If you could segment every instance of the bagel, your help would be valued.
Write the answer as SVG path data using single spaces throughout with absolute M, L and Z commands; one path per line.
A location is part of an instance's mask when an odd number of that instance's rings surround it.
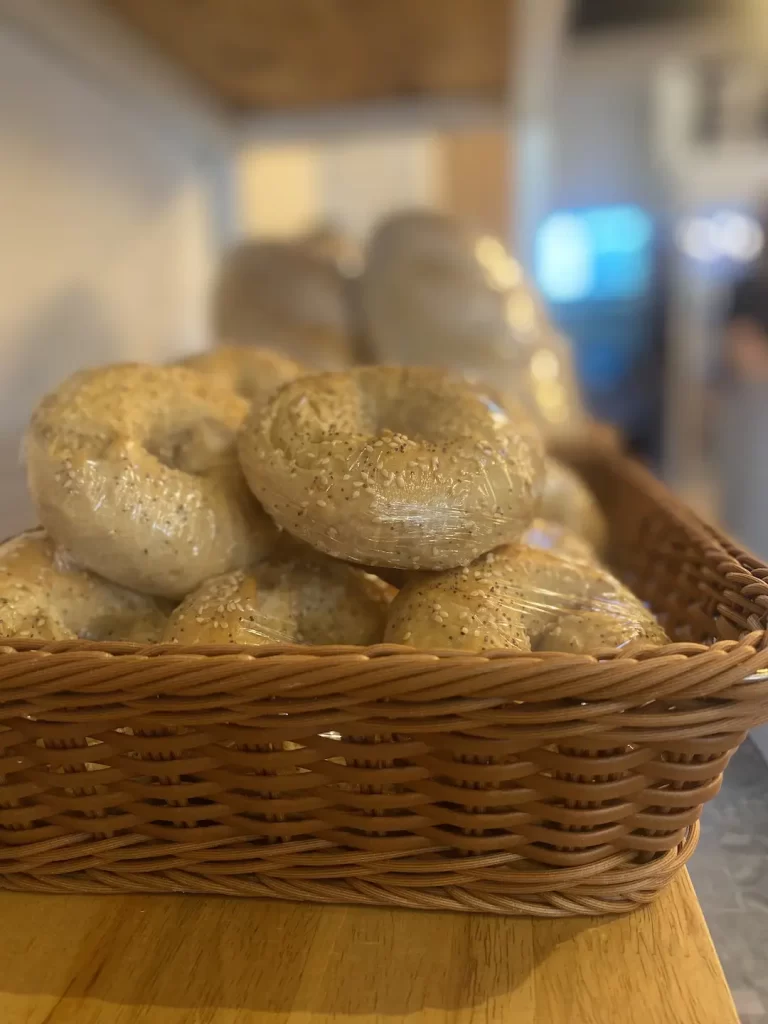
M 599 559 L 596 551 L 592 544 L 584 537 L 561 523 L 547 520 L 543 518 L 536 518 L 523 536 L 522 543 L 531 547 L 552 552 L 572 561 L 598 563 Z
M 606 570 L 587 562 L 576 562 L 550 551 L 538 550 L 525 545 L 511 545 L 490 553 L 469 567 L 409 580 L 393 601 L 385 631 L 385 641 L 425 648 L 456 648 L 469 651 L 510 648 L 526 651 L 537 650 L 542 639 L 546 650 L 573 650 L 578 629 L 578 617 L 599 612 L 600 620 L 584 620 L 587 639 L 598 640 L 607 632 L 609 619 L 615 621 L 617 636 L 641 626 L 652 642 L 662 642 L 663 633 L 653 617 L 632 593 Z M 563 625 L 562 635 L 552 628 Z
M 501 410 L 484 400 L 469 384 L 442 371 L 416 368 L 362 367 L 347 372 L 322 374 L 288 383 L 268 405 L 263 416 L 250 416 L 240 437 L 239 453 L 248 484 L 278 525 L 326 554 L 365 565 L 412 569 L 444 569 L 466 563 L 499 544 L 517 540 L 531 523 L 543 480 L 542 440 L 527 419 L 514 422 Z
M 554 552 L 573 561 L 583 561 L 597 564 L 599 560 L 596 552 L 589 542 L 566 527 L 558 523 L 552 523 L 537 517 L 523 535 L 520 542 L 531 547 Z M 412 578 L 426 576 L 423 572 L 377 567 L 370 569 L 387 582 L 399 590 Z
M 74 565 L 67 554 L 56 547 L 51 538 L 40 528 L 22 534 L 0 545 L 0 637 L 22 636 L 45 640 L 83 639 L 98 640 L 130 640 L 143 643 L 157 641 L 164 631 L 172 606 L 170 602 L 136 593 L 109 582 Z
M 300 362 L 319 369 L 339 369 L 350 364 L 352 356 L 352 340 L 350 336 L 344 279 L 332 262 L 319 256 L 301 243 L 249 240 L 238 244 L 225 255 L 214 288 L 213 301 L 213 330 L 216 338 L 244 345 L 268 345 L 279 349 Z
M 304 546 L 284 542 L 277 550 L 250 568 L 222 575 L 209 580 L 185 599 L 169 620 L 164 638 L 166 642 L 189 644 L 259 644 L 286 643 L 367 645 L 381 641 L 388 606 L 395 591 L 380 579 L 351 566 L 330 559 Z
M 585 611 L 564 615 L 546 629 L 539 639 L 536 647 L 537 651 L 567 651 L 573 653 L 588 653 L 605 648 L 621 648 L 637 643 L 661 645 L 670 641 L 659 624 L 645 616 L 635 618 L 628 608 L 626 615 L 620 616 L 604 611 Z
M 76 373 L 42 401 L 33 414 L 26 440 L 27 476 L 41 523 L 58 544 L 69 550 L 78 564 L 130 589 L 178 599 L 212 575 L 247 565 L 269 548 L 275 537 L 274 527 L 252 499 L 237 463 L 234 437 L 249 407 L 246 401 L 203 375 L 184 367 L 160 367 L 126 364 Z
M 587 541 L 598 552 L 603 551 L 607 543 L 608 527 L 607 522 L 596 498 L 587 485 L 575 471 L 556 459 L 548 457 L 545 463 L 545 474 L 542 498 L 539 510 L 541 517 L 550 522 L 560 524 Z
M 388 218 L 376 229 L 368 246 L 367 263 L 360 284 L 362 314 L 375 358 L 407 364 L 446 366 L 493 387 L 510 400 L 521 401 L 547 438 L 553 440 L 584 432 L 588 423 L 569 343 L 554 330 L 535 288 L 527 281 L 522 268 L 497 239 L 475 233 L 451 217 L 432 211 L 405 211 Z
M 271 349 L 244 345 L 220 345 L 210 351 L 186 359 L 180 364 L 195 370 L 214 376 L 223 388 L 230 388 L 259 408 L 286 382 L 302 375 L 306 370 L 297 362 Z

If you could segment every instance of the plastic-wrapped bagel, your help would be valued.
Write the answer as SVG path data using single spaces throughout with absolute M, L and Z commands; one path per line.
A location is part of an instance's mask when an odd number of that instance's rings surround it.
M 652 615 L 625 586 L 600 566 L 520 544 L 497 549 L 467 567 L 411 579 L 399 592 L 391 607 L 384 639 L 423 648 L 455 648 L 471 651 L 511 648 L 522 650 L 586 650 L 589 644 L 619 646 L 638 640 L 656 644 L 664 643 L 667 637 Z
M 247 240 L 233 247 L 224 257 L 214 289 L 213 302 L 213 332 L 218 339 L 245 345 L 265 345 L 276 348 L 295 359 L 318 369 L 338 369 L 350 364 L 353 346 L 349 328 L 344 279 L 332 262 L 300 243 Z
M 181 597 L 211 575 L 247 565 L 271 547 L 276 531 L 246 487 L 236 456 L 235 436 L 248 410 L 247 402 L 209 377 L 184 367 L 160 367 L 126 364 L 76 373 L 43 400 L 33 414 L 26 440 L 28 482 L 42 524 L 57 543 L 68 549 L 79 564 L 131 589 L 168 597 Z
M 554 522 L 543 517 L 536 518 L 523 536 L 522 543 L 530 547 L 551 552 L 572 561 L 599 564 L 599 557 L 593 545 L 583 535 L 564 525 L 560 522 Z
M 598 552 L 603 551 L 607 545 L 608 526 L 604 515 L 595 496 L 579 475 L 572 469 L 556 459 L 548 457 L 545 463 L 545 478 L 539 516 L 548 521 L 561 524 L 586 540 Z
M 442 569 L 464 564 L 498 544 L 518 540 L 532 520 L 543 482 L 542 440 L 528 419 L 513 420 L 464 381 L 445 372 L 421 368 L 365 367 L 346 372 L 322 374 L 288 383 L 268 405 L 263 415 L 250 417 L 239 439 L 240 460 L 251 488 L 278 525 L 326 554 L 365 565 L 415 569 Z
M 554 330 L 534 287 L 527 281 L 522 268 L 497 238 L 478 234 L 452 218 L 431 210 L 399 212 L 383 221 L 372 235 L 360 287 L 362 312 L 377 360 L 409 364 L 446 366 L 496 389 L 507 399 L 522 402 L 547 438 L 557 439 L 585 431 L 588 422 L 569 343 Z
M 123 588 L 74 565 L 67 553 L 59 549 L 41 528 L 24 533 L 0 545 L 0 637 L 21 636 L 44 640 L 86 639 L 95 640 L 127 640 L 145 643 L 159 640 L 173 606 L 170 602 L 140 594 Z
M 593 546 L 583 537 L 559 523 L 547 521 L 541 518 L 536 518 L 524 534 L 520 542 L 530 547 L 553 552 L 572 561 L 599 564 L 599 558 Z M 428 574 L 419 571 L 377 567 L 372 570 L 399 590 L 411 579 L 424 577 Z
M 249 568 L 213 578 L 189 595 L 172 616 L 164 637 L 165 641 L 189 644 L 257 644 L 286 643 L 367 645 L 381 641 L 388 607 L 395 590 L 382 580 L 355 567 L 338 562 L 295 542 L 283 541 L 273 553 Z
M 257 346 L 222 344 L 207 352 L 187 358 L 180 364 L 214 377 L 223 388 L 230 388 L 259 408 L 285 383 L 308 372 L 300 363 L 271 349 Z

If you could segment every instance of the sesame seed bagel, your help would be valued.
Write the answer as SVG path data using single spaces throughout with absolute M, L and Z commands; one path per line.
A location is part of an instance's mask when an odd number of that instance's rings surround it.
M 261 406 L 285 383 L 307 372 L 300 363 L 269 348 L 241 345 L 220 345 L 210 351 L 184 360 L 182 365 L 213 376 L 222 387 L 232 389 L 251 403 Z
M 582 561 L 598 563 L 599 559 L 594 547 L 584 537 L 558 522 L 552 522 L 543 518 L 536 518 L 522 538 L 522 543 L 531 547 L 547 551 L 551 551 L 560 556 L 573 561 Z
M 591 544 L 582 537 L 558 523 L 553 523 L 537 517 L 525 532 L 521 540 L 522 544 L 535 548 L 553 552 L 570 560 L 591 562 L 597 564 L 599 560 L 597 554 Z M 427 575 L 423 572 L 377 567 L 372 570 L 397 589 L 401 589 L 410 579 Z
M 409 580 L 392 603 L 384 640 L 424 648 L 456 648 L 469 651 L 511 648 L 528 651 L 541 649 L 574 651 L 578 642 L 580 619 L 584 625 L 584 647 L 609 635 L 633 639 L 643 630 L 651 642 L 663 642 L 664 633 L 638 599 L 605 569 L 585 561 L 576 562 L 555 553 L 523 545 L 505 546 L 464 568 Z
M 553 458 L 547 457 L 545 464 L 545 477 L 540 512 L 541 517 L 551 522 L 560 524 L 582 537 L 598 551 L 603 551 L 607 545 L 608 526 L 604 515 L 595 496 L 584 481 L 574 470 Z
M 273 345 L 304 363 L 320 369 L 337 369 L 349 365 L 353 352 L 344 279 L 332 262 L 319 256 L 300 242 L 248 240 L 239 243 L 225 254 L 220 266 L 212 297 L 212 324 L 215 337 L 240 344 L 258 344 Z
M 381 641 L 388 607 L 395 590 L 381 580 L 361 570 L 330 559 L 301 545 L 285 541 L 271 554 L 246 571 L 241 570 L 213 578 L 189 595 L 170 618 L 164 640 L 186 644 L 257 644 L 288 643 L 365 645 Z
M 42 524 L 57 543 L 68 549 L 79 564 L 124 586 L 155 595 L 180 598 L 209 576 L 248 564 L 270 546 L 276 532 L 248 491 L 237 463 L 234 437 L 249 407 L 246 401 L 208 377 L 184 367 L 161 367 L 128 364 L 78 372 L 42 401 L 33 414 L 26 442 L 28 482 Z
M 352 562 L 392 568 L 443 569 L 465 564 L 496 545 L 519 539 L 532 520 L 543 479 L 542 443 L 529 420 L 514 421 L 461 379 L 438 370 L 416 368 L 364 367 L 345 372 L 322 374 L 289 382 L 269 404 L 262 416 L 250 416 L 239 439 L 240 458 L 249 485 L 279 526 L 327 554 Z
M 143 643 L 157 641 L 164 631 L 172 606 L 170 602 L 136 593 L 105 580 L 74 565 L 67 553 L 58 548 L 42 528 L 22 534 L 0 545 L 0 637 L 22 636 L 45 640 L 83 639 L 98 640 L 129 640 Z
M 602 611 L 584 611 L 563 616 L 550 626 L 539 639 L 536 650 L 541 651 L 558 651 L 574 653 L 588 653 L 607 648 L 622 648 L 639 643 L 662 645 L 670 641 L 659 624 L 646 616 L 634 618 L 631 614 L 621 617 Z

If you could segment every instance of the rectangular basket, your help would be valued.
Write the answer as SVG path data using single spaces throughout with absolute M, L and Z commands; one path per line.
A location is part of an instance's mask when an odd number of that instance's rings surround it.
M 750 727 L 768 719 L 767 589 L 758 565 L 742 566 L 736 553 L 639 467 L 604 447 L 571 456 L 601 499 L 611 524 L 615 569 L 658 614 L 675 642 L 665 647 L 600 655 L 428 652 L 383 645 L 368 649 L 337 647 L 188 648 L 80 642 L 49 644 L 19 640 L 0 646 L 0 888 L 73 893 L 188 892 L 554 916 L 624 912 L 650 900 L 685 862 L 695 847 L 701 805 L 717 793 L 723 769 Z

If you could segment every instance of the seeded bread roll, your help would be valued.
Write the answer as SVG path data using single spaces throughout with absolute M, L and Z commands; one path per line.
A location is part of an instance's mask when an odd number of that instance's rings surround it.
M 173 606 L 170 602 L 127 590 L 73 564 L 69 555 L 57 547 L 45 531 L 38 529 L 26 532 L 0 545 L 0 637 L 27 637 L 44 640 L 86 639 L 95 640 L 127 640 L 145 643 L 160 640 Z
M 246 487 L 236 456 L 235 436 L 248 410 L 248 402 L 213 380 L 187 367 L 164 367 L 124 364 L 76 373 L 43 400 L 33 414 L 26 441 L 28 483 L 42 524 L 57 543 L 71 552 L 78 564 L 128 588 L 178 599 L 212 575 L 249 564 L 271 546 L 276 532 Z
M 589 561 L 579 561 L 524 545 L 509 545 L 485 556 L 470 566 L 436 574 L 424 574 L 407 582 L 392 603 L 384 640 L 424 648 L 456 648 L 467 651 L 512 648 L 520 650 L 576 650 L 580 630 L 584 632 L 583 648 L 592 643 L 604 646 L 603 640 L 647 638 L 649 642 L 664 643 L 664 633 L 638 599 L 606 570 Z
M 273 553 L 250 568 L 213 578 L 189 595 L 172 616 L 164 637 L 165 641 L 187 644 L 257 644 L 286 643 L 367 645 L 381 641 L 388 606 L 395 591 L 381 580 L 357 568 L 334 561 L 302 545 L 283 541 Z
M 539 639 L 536 647 L 537 651 L 560 651 L 574 653 L 589 653 L 606 648 L 625 648 L 631 645 L 643 644 L 660 645 L 670 642 L 660 625 L 644 616 L 633 618 L 631 614 L 621 617 L 602 611 L 582 611 L 561 617 L 546 630 Z
M 569 342 L 556 332 L 535 289 L 527 280 L 522 267 L 497 238 L 476 233 L 465 224 L 434 210 L 405 210 L 388 217 L 377 226 L 370 241 L 360 287 L 362 316 L 375 360 L 413 365 L 449 367 L 498 390 L 506 399 L 522 402 L 548 440 L 558 441 L 584 435 L 588 422 Z
M 285 383 L 307 372 L 300 363 L 269 348 L 241 345 L 221 344 L 210 351 L 185 359 L 182 365 L 214 377 L 221 386 L 235 391 L 253 405 L 261 408 L 270 397 Z
M 246 240 L 233 247 L 224 257 L 214 289 L 213 300 L 213 332 L 217 339 L 241 345 L 268 345 L 311 367 L 328 370 L 342 368 L 350 364 L 353 354 L 344 278 L 332 262 L 300 243 Z
M 587 485 L 575 471 L 556 459 L 548 457 L 545 464 L 545 478 L 540 513 L 543 519 L 560 524 L 583 538 L 598 552 L 604 551 L 607 544 L 608 526 L 604 515 L 595 496 Z
M 374 566 L 411 569 L 442 569 L 464 564 L 493 547 L 519 539 L 532 521 L 543 483 L 543 446 L 537 431 L 527 419 L 513 420 L 463 380 L 441 371 L 415 368 L 365 367 L 342 373 L 321 374 L 288 383 L 269 404 L 263 416 L 251 415 L 239 439 L 240 460 L 251 488 L 278 525 L 323 552 L 348 561 Z

